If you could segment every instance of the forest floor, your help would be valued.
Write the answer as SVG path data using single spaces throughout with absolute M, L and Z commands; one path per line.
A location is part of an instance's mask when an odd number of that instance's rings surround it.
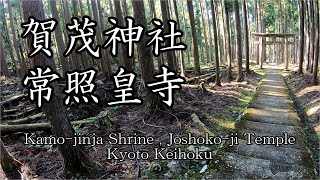
M 112 85 L 104 83 L 99 83 L 95 93 L 100 97 L 100 104 L 77 105 L 73 105 L 67 109 L 70 120 L 77 120 L 92 117 L 102 113 L 105 117 L 98 123 L 90 124 L 83 126 L 74 126 L 76 133 L 83 134 L 90 134 L 95 133 L 97 136 L 106 138 L 111 133 L 121 133 L 124 135 L 131 135 L 135 133 L 140 136 L 152 136 L 158 142 L 167 142 L 169 138 L 168 134 L 183 135 L 190 133 L 196 136 L 203 135 L 206 131 L 216 136 L 227 136 L 232 130 L 236 122 L 250 103 L 263 76 L 263 71 L 256 70 L 256 71 L 246 75 L 243 82 L 238 82 L 222 83 L 222 87 L 214 87 L 212 83 L 208 83 L 204 86 L 194 87 L 185 87 L 179 92 L 175 94 L 175 104 L 171 109 L 157 110 L 150 116 L 146 116 L 144 106 L 125 106 L 110 108 L 106 108 L 106 104 L 112 97 Z M 92 178 L 96 179 L 113 178 L 133 178 L 137 177 L 148 178 L 185 178 L 192 177 L 197 174 L 204 165 L 209 163 L 205 161 L 188 160 L 182 161 L 159 161 L 153 160 L 152 153 L 148 160 L 125 160 L 121 162 L 117 160 L 111 160 L 107 159 L 107 148 L 116 147 L 122 150 L 133 151 L 137 149 L 150 152 L 157 146 L 157 143 L 153 145 L 120 145 L 112 146 L 108 144 L 92 146 L 86 146 L 87 150 L 92 157 L 100 162 L 104 168 L 98 171 L 90 172 L 85 175 L 78 175 L 74 178 Z M 1 137 L 8 151 L 23 164 L 24 171 L 29 173 L 31 177 L 40 179 L 47 178 L 54 179 L 63 178 L 62 168 L 62 160 L 56 146 L 48 145 L 24 145 L 24 133 L 15 133 Z M 39 109 L 34 108 L 33 104 L 25 97 L 9 104 L 5 112 L 6 118 L 3 118 L 1 124 L 6 124 L 10 121 L 37 114 L 41 112 Z M 1 84 L 1 92 L 4 95 L 2 101 L 18 94 L 26 93 L 25 89 L 21 87 L 21 83 L 19 79 L 12 79 Z M 217 153 L 223 145 L 223 144 L 207 147 L 199 147 Z M 37 136 L 49 136 L 51 132 L 43 131 L 37 131 Z M 31 123 L 46 122 L 46 118 L 38 118 Z M 193 146 L 182 146 L 181 148 L 192 150 Z M 222 81 L 225 82 L 225 71 L 222 71 Z M 144 92 L 139 90 L 139 96 L 144 96 Z M 194 121 L 195 117 L 199 119 L 201 123 Z M 5 176 L 0 172 L 0 179 Z M 170 147 L 174 150 L 175 146 Z
M 234 179 L 234 178 L 257 179 L 265 178 L 270 179 L 309 179 L 314 178 L 315 166 L 311 157 L 311 153 L 306 142 L 307 139 L 303 130 L 303 126 L 299 117 L 298 117 L 289 95 L 287 88 L 281 75 L 281 70 L 268 69 L 264 78 L 261 86 L 258 91 L 257 95 L 241 120 L 236 125 L 236 131 L 239 137 L 239 145 L 233 146 L 226 146 L 225 151 L 221 154 L 217 164 L 213 171 L 208 173 L 208 177 Z M 245 133 L 255 133 L 252 139 L 264 137 L 272 138 L 273 137 L 285 138 L 284 133 L 295 138 L 295 143 L 285 145 L 283 139 L 278 146 L 273 144 L 276 141 L 270 141 L 271 144 L 261 144 L 261 140 L 249 142 L 249 140 Z M 248 142 L 252 144 L 248 146 Z
M 284 74 L 286 84 L 289 89 L 290 94 L 292 99 L 293 99 L 294 105 L 302 122 L 307 139 L 307 142 L 312 152 L 313 158 L 316 164 L 316 167 L 320 167 L 320 157 L 319 153 L 320 149 L 320 85 L 312 85 L 312 74 L 306 73 L 302 76 L 297 75 L 296 71 L 291 73 Z M 320 169 L 317 168 L 317 176 L 320 177 Z

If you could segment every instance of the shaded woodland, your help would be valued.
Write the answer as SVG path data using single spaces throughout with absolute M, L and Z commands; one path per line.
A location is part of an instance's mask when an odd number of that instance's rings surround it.
M 242 116 L 243 112 L 250 104 L 265 74 L 265 70 L 272 66 L 284 70 L 287 85 L 296 97 L 297 103 L 305 115 L 306 121 L 305 125 L 310 132 L 307 139 L 315 161 L 319 163 L 319 156 L 315 154 L 319 149 L 318 144 L 320 131 L 319 116 L 320 112 L 319 61 L 319 43 L 320 39 L 319 18 L 319 1 L 315 0 L 201 0 L 197 1 L 185 0 L 21 0 L 0 0 L 0 33 L 1 87 L 1 167 L 0 178 L 48 178 L 52 179 L 69 178 L 191 178 L 200 178 L 199 173 L 204 164 L 213 162 L 183 161 L 182 169 L 174 170 L 167 165 L 171 161 L 136 160 L 126 160 L 122 162 L 106 158 L 107 148 L 114 147 L 108 144 L 93 146 L 73 146 L 71 141 L 58 145 L 24 145 L 24 134 L 33 132 L 40 136 L 73 137 L 75 133 L 82 134 L 94 134 L 106 138 L 110 133 L 137 134 L 143 136 L 152 136 L 159 142 L 167 140 L 166 133 L 184 134 L 191 133 L 198 135 L 205 133 L 222 136 L 232 132 L 235 124 Z M 126 54 L 129 48 L 121 43 L 118 47 L 118 56 L 114 57 L 110 54 L 110 48 L 101 48 L 101 58 L 94 58 L 85 51 L 78 54 L 74 49 L 68 57 L 63 55 L 68 45 L 70 32 L 66 28 L 72 17 L 80 18 L 88 16 L 98 23 L 95 29 L 94 45 L 103 45 L 108 38 L 102 32 L 112 27 L 107 17 L 116 17 L 120 26 L 124 26 L 126 16 L 135 18 L 135 23 L 143 25 L 147 31 L 153 29 L 152 19 L 162 19 L 164 32 L 169 32 L 168 20 L 174 20 L 177 24 L 177 28 L 185 34 L 176 40 L 187 45 L 187 49 L 161 52 L 159 57 L 153 56 L 152 47 L 145 46 L 149 38 L 143 34 L 140 43 L 134 45 L 134 55 L 131 59 Z M 95 81 L 97 87 L 95 93 L 99 98 L 99 103 L 63 105 L 64 96 L 62 92 L 65 87 L 65 73 L 75 70 L 85 70 L 93 67 L 98 72 Z M 50 102 L 44 102 L 43 107 L 38 109 L 28 98 L 28 90 L 20 83 L 29 70 L 37 66 L 42 67 L 50 66 L 63 77 L 61 81 L 50 83 L 54 90 Z M 39 20 L 55 19 L 59 22 L 51 35 L 51 48 L 54 57 L 49 58 L 42 52 L 31 58 L 27 57 L 32 48 L 32 37 L 22 38 L 23 29 L 21 24 L 28 21 L 30 15 Z M 112 76 L 121 65 L 129 71 L 134 71 L 137 75 L 135 93 L 143 99 L 144 104 L 108 107 L 106 103 L 114 98 L 112 91 L 114 87 Z M 146 83 L 154 80 L 153 75 L 159 72 L 163 63 L 187 81 L 174 95 L 174 106 L 170 108 L 164 106 L 157 95 L 147 89 Z M 115 145 L 118 149 L 151 151 L 156 145 Z M 210 151 L 219 152 L 223 146 L 213 146 Z

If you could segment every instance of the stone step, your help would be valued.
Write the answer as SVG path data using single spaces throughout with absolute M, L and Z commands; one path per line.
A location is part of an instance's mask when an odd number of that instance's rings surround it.
M 240 179 L 238 178 L 247 179 L 305 179 L 309 179 L 314 178 L 312 174 L 313 170 L 312 169 L 308 169 L 302 166 L 296 165 L 290 165 L 282 163 L 276 163 L 269 160 L 262 159 L 244 156 L 239 155 L 235 153 L 230 153 L 226 152 L 221 158 L 219 169 L 214 178 L 231 179 Z
M 233 152 L 243 156 L 247 156 L 256 158 L 269 160 L 273 162 L 280 163 L 290 164 L 295 165 L 303 165 L 306 167 L 312 168 L 312 166 L 311 155 L 309 151 L 305 150 L 301 150 L 293 148 L 285 147 L 280 147 L 282 146 L 277 147 L 273 145 L 262 145 L 252 144 L 248 145 L 246 140 L 239 139 L 239 145 L 235 145 L 227 148 L 228 153 L 229 152 Z
M 248 120 L 241 120 L 240 122 L 235 125 L 240 127 L 238 128 L 243 128 L 253 130 L 260 132 L 272 134 L 276 135 L 279 134 L 288 133 L 286 134 L 298 136 L 303 135 L 303 131 L 301 127 L 297 126 L 282 125 L 278 124 L 273 124 L 261 122 L 257 122 Z
M 254 133 L 254 136 L 257 137 L 284 137 L 284 134 L 282 133 L 270 133 L 260 132 L 255 130 L 247 129 L 241 128 L 243 129 L 238 129 L 237 132 L 239 138 L 244 140 L 248 141 L 249 132 L 250 133 Z M 295 144 L 291 145 L 293 144 L 288 145 L 284 144 L 279 146 L 280 147 L 294 148 L 296 149 L 305 150 L 306 144 L 304 140 L 304 134 L 297 135 L 295 134 L 292 136 L 295 137 Z
M 273 98 L 265 98 L 257 97 L 251 105 L 250 107 L 253 108 L 264 109 L 268 109 L 272 108 L 277 109 L 286 109 L 284 110 L 291 109 L 292 107 L 292 105 L 290 101 L 288 100 L 284 100 L 279 102 L 274 100 Z M 278 103 L 275 103 L 276 102 Z
M 281 113 L 270 110 L 265 109 L 249 108 L 246 111 L 245 115 L 241 118 L 244 120 L 248 120 L 258 122 L 268 123 L 275 124 L 285 125 L 296 126 L 300 126 L 301 124 L 300 120 L 296 113 L 294 112 L 281 112 Z

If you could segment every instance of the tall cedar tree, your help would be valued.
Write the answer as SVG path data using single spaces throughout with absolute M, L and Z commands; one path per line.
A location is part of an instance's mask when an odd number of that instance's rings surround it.
M 212 40 L 211 30 L 213 29 L 209 28 L 207 28 L 209 29 L 209 34 L 208 32 L 209 36 L 209 43 L 210 55 L 210 59 L 208 60 L 211 60 L 207 63 L 209 63 L 213 62 L 213 55 Z M 208 1 L 205 1 L 203 5 L 207 16 L 207 23 L 210 28 L 210 23 L 209 10 L 207 6 L 209 6 L 208 3 Z
M 14 62 L 13 68 L 16 73 L 17 71 L 17 67 L 15 65 L 16 63 L 14 59 L 15 59 L 14 56 L 12 46 L 13 48 L 11 41 L 9 37 L 8 26 L 7 28 L 7 23 L 5 15 L 4 0 L 2 0 L 2 6 L 1 10 L 2 8 L 1 16 L 0 16 L 3 26 L 3 28 L 4 32 L 1 32 L 5 34 L 5 39 L 3 39 L 3 43 L 6 42 L 7 42 L 8 46 L 8 48 L 11 60 Z
M 69 9 L 68 1 L 61 1 L 62 3 L 63 15 L 64 19 L 64 23 L 66 24 L 70 22 L 71 21 Z M 69 60 L 69 65 L 71 70 L 75 69 L 76 67 L 75 59 L 74 54 L 75 53 L 71 53 L 69 57 L 68 56 Z M 68 35 L 69 37 L 69 31 L 64 31 L 65 42 L 67 42 L 69 38 Z
M 70 71 L 70 68 L 68 60 L 63 54 L 66 48 L 63 40 L 62 33 L 60 26 L 61 25 L 57 25 L 56 29 L 55 30 L 55 36 L 57 44 L 59 56 L 61 62 L 63 73 L 63 74 L 68 71 Z M 52 16 L 52 18 L 59 19 L 58 12 L 57 8 L 56 1 L 50 1 L 50 5 Z
M 305 50 L 305 56 L 304 58 L 306 62 L 306 71 L 307 71 L 311 68 L 309 67 L 310 63 L 309 53 L 310 47 L 310 35 L 309 20 L 308 3 L 308 1 L 303 1 L 305 5 L 305 18 L 306 18 L 304 22 L 305 22 L 304 26 L 305 28 L 304 32 L 306 32 L 306 38 L 305 36 L 306 41 Z
M 184 54 L 184 50 L 181 50 L 180 53 L 181 56 L 180 61 L 180 68 L 181 76 L 184 77 L 186 75 L 185 66 Z M 179 12 L 178 14 L 177 1 L 175 0 L 173 0 L 174 10 L 175 10 L 175 14 L 177 21 L 177 26 L 180 27 Z M 181 42 L 181 37 L 180 40 Z
M 235 32 L 236 38 L 237 62 L 237 77 L 236 81 L 238 82 L 242 81 L 243 72 L 242 71 L 242 51 L 241 36 L 241 32 L 240 17 L 239 8 L 239 4 L 238 0 L 234 0 L 234 4 L 235 20 Z
M 315 13 L 315 38 L 314 59 L 313 80 L 312 78 L 312 80 L 314 85 L 317 85 L 318 83 L 318 77 L 317 79 L 318 72 L 319 54 L 319 44 L 320 38 L 319 15 L 319 6 L 318 1 L 314 1 Z
M 310 1 L 310 64 L 311 62 L 310 69 L 310 73 L 313 73 L 314 55 L 314 46 L 315 32 L 315 28 L 314 11 L 314 6 L 313 1 Z
M 133 66 L 133 58 L 129 58 L 128 53 L 129 52 L 128 47 L 127 45 L 122 44 L 118 47 L 122 47 L 121 49 L 121 53 L 118 52 L 119 55 L 120 53 L 121 58 L 120 62 L 121 64 L 119 65 L 123 65 L 128 71 L 132 71 L 134 69 Z M 118 25 L 123 27 L 124 25 L 124 19 L 122 15 L 121 2 L 118 0 L 114 0 L 114 4 L 116 13 L 116 17 L 118 21 Z M 119 52 L 119 49 L 118 50 Z
M 99 19 L 98 11 L 97 0 L 91 0 L 92 9 L 94 20 L 99 23 L 97 23 L 96 32 L 97 44 L 101 44 L 100 45 L 103 43 L 102 36 L 103 36 L 102 33 L 103 30 L 101 26 L 101 23 L 98 22 L 102 21 Z M 104 75 L 108 80 L 111 75 L 111 73 L 108 67 L 109 62 L 105 55 L 106 55 L 105 53 L 101 52 L 101 57 L 100 59 L 101 63 L 101 68 Z
M 232 79 L 232 60 L 231 53 L 232 49 L 231 44 L 231 39 L 230 22 L 229 12 L 231 4 L 231 3 L 226 1 L 222 1 L 223 8 L 225 13 L 226 35 L 227 50 L 226 48 L 228 60 L 227 65 L 227 80 L 229 83 Z
M 110 58 L 111 60 L 110 53 L 109 55 L 108 51 L 102 51 L 101 53 L 103 58 L 101 64 L 101 66 L 104 62 L 105 63 L 104 68 L 106 68 L 106 72 L 105 70 L 104 74 L 109 82 L 111 80 L 111 76 L 112 72 Z M 104 24 L 103 17 L 102 13 L 103 13 L 101 6 L 101 1 L 97 1 L 97 6 L 99 14 L 100 30 L 103 30 L 104 28 Z M 104 39 L 103 37 L 104 37 L 101 33 L 101 38 Z
M 45 114 L 51 125 L 51 129 L 55 137 L 74 138 L 74 132 L 70 122 L 66 113 L 65 107 L 61 101 L 62 97 L 58 90 L 58 82 L 54 82 L 50 84 L 55 91 L 51 94 L 51 102 L 44 102 L 42 110 Z M 80 146 L 73 146 L 73 140 L 66 140 L 66 143 L 58 145 L 59 151 L 64 161 L 64 169 L 67 176 L 77 173 L 83 172 L 85 170 L 89 167 L 95 167 L 99 164 L 92 159 Z M 23 1 L 23 10 L 25 19 L 31 16 L 35 17 L 38 20 L 45 20 L 44 10 L 43 7 L 42 0 L 34 0 L 32 1 Z M 44 68 L 47 66 L 53 66 L 53 60 L 46 57 L 43 53 L 40 53 L 31 59 L 34 65 Z M 29 49 L 32 49 L 32 37 L 28 36 L 27 40 Z
M 208 60 L 205 62 L 209 63 L 210 59 L 209 54 L 210 51 L 209 50 L 207 34 L 207 32 L 206 28 L 203 28 L 204 33 L 203 31 L 205 43 L 206 59 Z M 200 9 L 202 21 L 202 26 L 205 27 L 206 27 L 205 15 L 204 6 L 203 8 L 203 3 L 201 2 L 199 2 Z M 209 27 L 208 29 L 210 29 Z
M 304 47 L 303 48 L 304 44 L 304 16 L 305 16 L 304 12 L 305 12 L 304 8 L 304 4 L 303 0 L 299 0 L 299 21 L 300 25 L 299 34 L 299 64 L 298 75 L 301 75 L 303 73 L 302 68 L 303 68 L 303 64 L 304 52 L 303 53 Z
M 168 21 L 170 17 L 169 11 L 170 11 L 168 3 L 171 1 L 166 0 L 162 0 L 161 2 L 160 0 L 161 9 L 161 13 L 163 22 L 164 30 L 167 34 L 168 32 L 169 34 L 170 30 L 169 26 Z M 176 67 L 174 57 L 174 55 L 172 51 L 167 51 L 166 53 L 167 57 L 168 67 L 172 70 L 177 70 Z M 166 45 L 168 45 L 171 43 L 168 41 L 167 40 Z
M 12 10 L 11 0 L 8 0 L 8 9 L 10 21 L 11 31 L 12 31 L 13 45 L 17 55 L 18 61 L 20 65 L 20 72 L 21 78 L 25 74 L 27 69 L 26 66 L 25 62 L 23 61 L 23 57 L 22 59 L 20 52 L 19 54 L 19 48 L 18 44 L 17 37 L 14 25 Z
M 10 75 L 7 63 L 5 59 L 5 55 L 3 43 L 4 43 L 2 39 L 2 35 L 0 35 L 0 60 L 1 70 L 4 76 L 8 78 L 10 78 Z
M 199 57 L 198 42 L 196 33 L 195 22 L 193 6 L 193 1 L 189 0 L 187 2 L 187 4 L 188 10 L 190 22 L 192 35 L 192 40 L 194 52 L 194 58 L 195 72 L 196 74 L 200 74 L 200 62 Z
M 146 41 L 148 41 L 146 36 L 142 36 L 141 41 L 138 45 L 138 49 L 139 57 L 141 68 L 142 82 L 144 87 L 145 87 L 145 83 L 150 82 L 153 80 L 154 69 L 154 65 L 153 63 L 151 49 L 148 47 L 143 46 L 148 42 Z M 145 2 L 141 1 L 131 0 L 132 4 L 134 16 L 137 24 L 141 24 L 142 26 L 147 27 L 147 22 L 145 14 L 145 8 L 144 3 Z M 148 91 L 147 100 L 148 106 L 150 111 L 154 109 L 158 103 L 158 99 L 156 95 Z
M 219 64 L 219 60 L 220 56 L 219 58 L 218 45 L 218 35 L 216 23 L 216 17 L 215 13 L 216 14 L 215 10 L 216 2 L 214 1 L 215 2 L 210 1 L 211 3 L 212 16 L 213 24 L 213 31 L 214 39 L 215 53 L 215 57 L 216 73 L 215 86 L 221 86 L 220 77 Z
M 255 16 L 254 14 L 255 20 L 255 31 L 258 32 L 259 32 L 259 12 L 258 7 L 258 3 L 257 1 L 259 0 L 254 0 L 254 12 Z M 258 65 L 260 64 L 259 59 L 259 45 L 256 45 L 256 53 L 255 51 L 256 57 L 256 64 Z M 259 41 L 259 37 L 256 37 L 256 41 Z
M 243 17 L 244 33 L 244 44 L 245 58 L 246 66 L 245 70 L 248 74 L 250 72 L 249 67 L 250 64 L 249 59 L 249 38 L 248 21 L 248 17 L 247 4 L 246 0 L 243 0 L 242 8 L 243 12 Z
M 19 52 L 17 41 L 16 31 L 15 30 L 13 17 L 12 10 L 11 0 L 6 1 L 8 2 L 8 9 L 10 21 L 10 24 L 12 32 L 13 41 L 13 45 L 15 49 L 18 61 L 20 65 L 20 73 L 21 77 L 25 75 L 26 71 L 26 65 L 24 61 L 23 61 L 21 56 Z

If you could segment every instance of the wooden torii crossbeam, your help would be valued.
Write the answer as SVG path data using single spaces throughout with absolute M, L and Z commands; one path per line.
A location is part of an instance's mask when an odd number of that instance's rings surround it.
M 283 42 L 285 46 L 284 49 L 285 53 L 284 51 L 285 66 L 285 70 L 288 70 L 289 61 L 288 56 L 289 58 L 288 51 L 288 45 L 291 44 L 295 45 L 295 33 L 268 33 L 252 32 L 251 34 L 254 36 L 259 37 L 260 40 L 259 40 L 258 44 L 260 48 L 259 52 L 263 52 L 263 45 L 278 44 L 283 44 Z M 260 68 L 262 68 L 263 60 L 263 56 L 259 56 L 256 57 L 261 59 L 259 59 L 260 64 Z M 273 40 L 271 41 L 266 42 L 264 39 L 268 37 L 273 38 Z M 275 41 L 275 38 L 283 38 L 284 40 L 284 42 L 280 41 Z M 289 43 L 288 38 L 294 38 L 294 42 L 290 42 Z

